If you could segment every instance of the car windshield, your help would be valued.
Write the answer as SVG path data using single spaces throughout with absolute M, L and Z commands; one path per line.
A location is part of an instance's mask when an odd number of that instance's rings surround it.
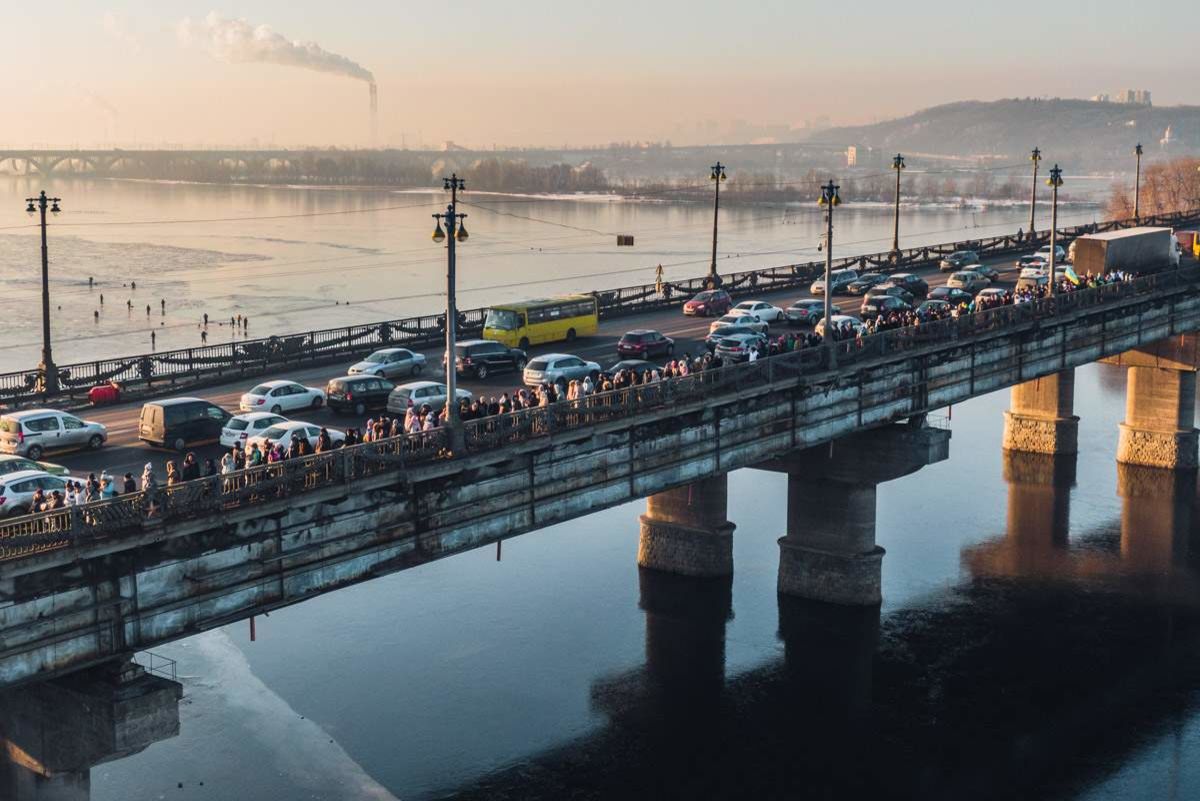
M 519 327 L 519 318 L 517 312 L 511 310 L 499 309 L 489 309 L 485 319 L 484 327 L 497 330 L 517 330 Z
M 282 426 L 272 426 L 263 432 L 262 436 L 267 439 L 275 440 L 281 438 L 287 433 L 287 429 Z
M 362 360 L 367 363 L 383 363 L 389 354 L 384 351 L 376 351 Z
M 227 422 L 227 429 L 237 431 L 241 431 L 246 429 L 249 425 L 249 421 L 243 419 L 233 418 Z
M 248 394 L 253 395 L 265 395 L 269 393 L 272 388 L 265 384 L 261 385 L 258 385 L 251 389 Z

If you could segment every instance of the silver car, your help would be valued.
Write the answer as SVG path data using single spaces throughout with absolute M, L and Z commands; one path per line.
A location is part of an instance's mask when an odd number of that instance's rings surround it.
M 385 348 L 374 352 L 362 360 L 350 366 L 347 372 L 349 375 L 360 374 L 372 375 L 391 379 L 395 378 L 419 375 L 425 367 L 426 357 L 405 348 Z
M 842 269 L 833 271 L 830 275 L 830 281 L 832 285 L 831 294 L 835 295 L 845 293 L 847 286 L 861 276 L 856 269 Z M 814 295 L 823 295 L 825 291 L 825 281 L 823 277 L 812 282 L 810 286 L 810 293 Z
M 387 411 L 392 414 L 403 415 L 409 407 L 409 400 L 416 409 L 427 404 L 432 410 L 438 410 L 445 406 L 448 395 L 447 385 L 439 382 L 429 381 L 415 381 L 398 386 L 390 392 L 387 401 Z M 467 390 L 456 388 L 456 394 L 459 399 L 469 401 L 473 399 L 473 394 Z
M 536 386 L 546 383 L 564 385 L 571 380 L 581 380 L 588 377 L 594 382 L 598 380 L 601 370 L 600 364 L 568 354 L 546 354 L 529 361 L 523 374 L 523 380 L 526 386 Z
M 50 409 L 36 409 L 6 413 L 0 417 L 0 452 L 15 454 L 38 460 L 44 452 L 85 448 L 98 449 L 107 441 L 107 428 L 98 422 L 86 421 L 68 413 Z

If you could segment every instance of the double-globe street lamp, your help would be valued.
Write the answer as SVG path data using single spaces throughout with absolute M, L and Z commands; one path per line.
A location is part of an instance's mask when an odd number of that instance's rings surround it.
M 444 178 L 444 189 L 451 192 L 451 201 L 445 212 L 431 215 L 436 221 L 432 238 L 435 243 L 447 242 L 447 301 L 445 322 L 446 372 L 447 393 L 444 424 L 450 451 L 455 454 L 463 449 L 464 441 L 458 418 L 456 348 L 456 331 L 457 317 L 455 289 L 456 285 L 456 243 L 466 241 L 468 233 L 462 221 L 468 215 L 457 212 L 457 191 L 465 189 L 465 181 L 453 173 L 450 178 Z M 441 225 L 445 222 L 445 232 Z
M 720 288 L 721 280 L 717 272 L 717 251 L 718 229 L 719 196 L 720 184 L 726 180 L 725 166 L 718 161 L 715 165 L 711 167 L 710 180 L 715 184 L 712 250 L 712 257 L 708 282 L 708 288 L 713 289 Z
M 1143 152 L 1143 145 L 1139 142 L 1135 147 L 1134 151 L 1136 160 L 1135 176 L 1134 213 L 1135 222 L 1140 221 L 1140 165 Z
M 899 235 L 900 199 L 901 195 L 901 173 L 905 168 L 905 161 L 903 156 L 898 153 L 893 159 L 892 167 L 896 173 L 895 205 L 894 220 L 894 232 L 891 257 L 893 264 L 899 264 L 900 258 Z
M 823 330 L 826 337 L 830 337 L 832 330 L 832 292 L 831 279 L 833 258 L 832 253 L 833 229 L 833 209 L 840 204 L 839 187 L 830 180 L 827 184 L 821 187 L 821 195 L 817 203 L 826 209 L 826 232 L 824 241 L 825 259 L 824 287 L 823 300 Z
M 1031 152 L 1030 159 L 1033 165 L 1033 178 L 1031 194 L 1029 232 L 1029 237 L 1032 241 L 1036 236 L 1036 223 L 1035 219 L 1036 207 L 1036 197 L 1038 182 L 1038 175 L 1039 165 L 1042 158 L 1041 152 L 1039 148 L 1035 147 Z
M 1046 182 L 1052 189 L 1052 211 L 1050 235 L 1050 282 L 1052 294 L 1057 294 L 1058 290 L 1057 281 L 1057 214 L 1058 190 L 1063 184 L 1061 168 L 1056 164 L 1050 171 L 1050 176 Z
M 49 198 L 44 190 L 36 197 L 26 199 L 27 203 L 26 212 L 32 216 L 40 212 L 41 246 L 42 312 L 43 346 L 41 363 L 39 367 L 42 383 L 42 390 L 46 395 L 58 392 L 58 371 L 52 356 L 50 325 L 50 309 L 48 273 L 47 211 L 55 215 L 59 214 L 61 198 Z

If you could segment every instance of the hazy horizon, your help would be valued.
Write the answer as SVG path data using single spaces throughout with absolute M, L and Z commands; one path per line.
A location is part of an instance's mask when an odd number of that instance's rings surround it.
M 927 0 L 898 15 L 895 7 L 871 0 L 854 9 L 763 1 L 749 6 L 675 0 L 648 7 L 619 0 L 600 13 L 537 0 L 513 9 L 473 2 L 456 5 L 449 17 L 438 6 L 367 1 L 342 8 L 312 2 L 198 3 L 165 0 L 148 10 L 131 1 L 83 2 L 50 24 L 29 4 L 12 7 L 0 67 L 9 78 L 7 124 L 0 136 L 0 146 L 57 147 L 254 144 L 363 146 L 372 143 L 367 81 L 379 84 L 378 145 L 436 147 L 447 139 L 468 147 L 594 145 L 615 141 L 670 140 L 684 145 L 754 138 L 754 133 L 821 122 L 855 124 L 893 118 L 945 102 L 1031 96 L 1087 97 L 1124 88 L 1152 90 L 1155 105 L 1200 104 L 1200 86 L 1190 79 L 1200 66 L 1197 49 L 1147 46 L 1173 34 L 1161 20 L 1186 17 L 1192 6 L 1179 0 L 1157 3 L 1153 15 L 1133 15 L 1110 0 L 1049 5 L 1021 2 L 963 13 L 961 3 Z M 1122 66 L 1112 54 L 1130 53 Z

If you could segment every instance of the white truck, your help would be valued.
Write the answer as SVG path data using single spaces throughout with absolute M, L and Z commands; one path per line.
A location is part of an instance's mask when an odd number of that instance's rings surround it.
M 1167 228 L 1137 227 L 1118 231 L 1080 236 L 1071 244 L 1069 257 L 1077 274 L 1101 274 L 1115 270 L 1130 272 L 1150 272 L 1179 266 L 1179 247 L 1171 229 Z

